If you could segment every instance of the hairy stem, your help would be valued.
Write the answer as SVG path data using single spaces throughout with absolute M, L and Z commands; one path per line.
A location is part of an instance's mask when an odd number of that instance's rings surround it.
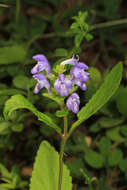
M 59 171 L 58 186 L 58 190 L 61 190 L 62 184 L 63 169 L 63 161 L 64 149 L 67 139 L 67 135 L 68 127 L 67 122 L 67 118 L 65 115 L 64 120 L 64 134 L 62 136 L 61 145 L 60 149 L 59 164 Z
M 115 20 L 102 23 L 98 24 L 93 24 L 95 25 L 90 26 L 90 30 L 101 29 L 99 28 L 104 28 L 117 25 L 126 24 L 127 24 L 127 18 L 125 18 L 123 19 Z

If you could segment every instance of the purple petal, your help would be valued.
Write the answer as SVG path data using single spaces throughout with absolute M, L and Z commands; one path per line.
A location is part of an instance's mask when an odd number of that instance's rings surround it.
M 74 113 L 80 112 L 79 111 L 79 106 L 80 102 L 79 97 L 77 94 L 78 93 L 73 93 L 67 100 L 66 104 L 69 110 L 70 110 Z
M 67 65 L 65 64 L 76 65 L 77 64 L 77 60 L 74 58 L 70 58 L 72 59 L 68 59 L 62 62 L 61 61 L 61 65 Z
M 70 96 L 74 99 L 76 99 L 76 100 L 80 105 L 80 99 L 77 93 L 74 93 Z
M 62 96 L 68 96 L 69 94 L 69 89 L 65 86 L 67 85 L 63 84 L 60 86 L 59 94 Z
M 33 59 L 39 62 L 33 67 L 33 69 L 31 71 L 32 74 L 35 74 L 40 72 L 44 70 L 46 70 L 47 74 L 50 75 L 51 71 L 50 65 L 47 59 L 44 55 L 36 55 L 32 57 L 34 58 Z
M 85 84 L 81 81 L 77 79 L 73 79 L 75 80 L 72 80 L 73 84 L 77 85 L 78 86 L 83 90 L 85 91 L 87 89 L 86 84 Z
M 41 64 L 41 62 L 39 62 L 31 69 L 31 73 L 34 74 L 38 73 L 44 70 L 46 70 L 46 66 L 47 68 L 46 64 Z
M 37 61 L 44 62 L 48 62 L 47 58 L 42 54 L 38 54 L 34 56 L 33 55 L 33 59 Z
M 87 82 L 89 79 L 89 73 L 84 71 L 84 70 L 77 67 L 73 67 L 70 73 L 71 73 L 71 77 L 73 74 L 75 78 L 78 79 L 83 82 Z
M 80 62 L 75 66 L 80 68 L 83 69 L 88 70 L 88 66 L 84 63 L 82 62 Z
M 54 86 L 55 88 L 61 96 L 68 96 L 69 94 L 69 89 L 72 88 L 72 83 L 69 79 L 65 78 L 64 74 L 60 74 L 58 79 L 55 81 Z
M 34 92 L 35 94 L 39 93 L 40 90 L 44 87 L 44 83 L 37 83 L 35 87 Z
M 49 94 L 50 92 L 51 94 L 51 87 L 49 82 L 46 77 L 42 74 L 37 74 L 33 75 L 33 79 L 34 77 L 38 82 L 35 88 L 34 93 L 36 93 L 37 94 L 43 87 L 47 88 Z
M 59 74 L 59 80 L 64 81 L 65 79 L 65 78 L 64 74 Z
M 42 74 L 36 74 L 32 76 L 34 77 L 32 78 L 34 78 L 39 81 L 46 80 L 47 80 L 45 76 Z

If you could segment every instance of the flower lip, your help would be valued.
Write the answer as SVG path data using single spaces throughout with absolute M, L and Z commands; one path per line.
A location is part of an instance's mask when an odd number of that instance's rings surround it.
M 76 80 L 80 80 L 82 82 L 87 82 L 89 79 L 89 73 L 84 71 L 84 69 L 82 69 L 76 66 L 75 66 L 71 69 L 70 74 L 70 75 L 73 81 L 73 79 Z
M 36 95 L 43 87 L 47 88 L 49 94 L 50 93 L 51 95 L 51 87 L 49 82 L 46 77 L 42 74 L 35 74 L 34 76 L 33 74 L 33 78 L 34 78 L 38 81 L 35 87 L 34 92 Z
M 37 61 L 44 62 L 48 62 L 47 58 L 42 54 L 38 54 L 32 57 L 32 58 Z
M 73 93 L 67 100 L 66 104 L 69 110 L 70 110 L 74 113 L 77 114 L 75 113 L 79 112 L 79 109 L 80 101 L 79 97 L 77 93 Z
M 64 74 L 60 74 L 58 79 L 55 81 L 54 86 L 55 88 L 61 96 L 68 96 L 69 94 L 69 89 L 73 88 L 72 87 L 72 83 L 71 80 L 70 80 L 66 78 L 65 78 Z
M 79 62 L 76 66 L 76 67 L 86 70 L 88 70 L 88 66 L 84 63 L 83 62 Z
M 44 70 L 46 70 L 47 74 L 50 75 L 51 74 L 51 70 L 50 65 L 47 59 L 44 55 L 40 54 L 33 56 L 33 59 L 37 61 L 37 64 L 31 69 L 31 73 L 34 74 L 38 73 Z

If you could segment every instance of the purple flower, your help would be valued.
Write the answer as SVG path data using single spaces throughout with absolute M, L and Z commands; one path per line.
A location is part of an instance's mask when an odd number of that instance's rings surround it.
M 31 73 L 34 74 L 38 73 L 44 70 L 46 70 L 47 74 L 50 75 L 51 71 L 50 65 L 47 59 L 44 55 L 40 54 L 33 56 L 33 58 L 36 62 L 37 60 L 37 64 L 32 68 Z
M 82 82 L 87 82 L 89 79 L 89 73 L 84 71 L 85 70 L 89 69 L 87 68 L 89 67 L 85 64 L 80 62 L 77 64 L 71 69 L 70 74 L 73 80 L 73 78 L 80 80 Z
M 79 62 L 76 61 L 78 60 L 73 57 L 70 59 L 68 59 L 62 62 L 61 61 L 61 65 L 67 65 L 65 64 L 75 65 Z
M 55 81 L 54 86 L 57 91 L 58 91 L 61 96 L 68 96 L 69 94 L 69 89 L 72 88 L 72 83 L 69 79 L 65 78 L 64 74 L 60 74 L 58 79 Z
M 79 97 L 77 93 L 73 93 L 67 100 L 66 104 L 69 110 L 70 110 L 74 113 L 80 112 L 79 111 L 80 100 Z
M 74 86 L 74 84 L 78 86 L 83 90 L 85 91 L 87 88 L 86 84 L 78 79 L 76 78 L 72 78 L 72 80 L 71 80 L 73 84 Z
M 35 87 L 34 92 L 36 95 L 43 87 L 47 88 L 48 92 L 51 93 L 51 89 L 50 84 L 49 82 L 43 74 L 37 74 L 33 75 L 33 79 L 34 77 L 38 82 Z

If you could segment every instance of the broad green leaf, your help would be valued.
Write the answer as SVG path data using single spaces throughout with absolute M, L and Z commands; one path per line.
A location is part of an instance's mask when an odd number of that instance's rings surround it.
M 85 159 L 86 161 L 91 167 L 96 168 L 102 168 L 104 164 L 105 161 L 102 155 L 97 152 L 91 150 L 91 151 L 86 152 L 85 155 Z
M 100 151 L 104 156 L 108 156 L 110 154 L 111 148 L 111 142 L 107 137 L 103 136 L 100 141 L 99 143 L 99 147 Z
M 54 53 L 54 56 L 61 56 L 59 57 L 63 56 L 66 57 L 68 55 L 68 51 L 67 50 L 63 48 L 58 48 L 60 49 L 56 49 Z
M 34 165 L 34 169 L 32 175 L 30 187 L 30 190 L 57 190 L 58 186 L 58 182 L 59 166 L 59 156 L 57 152 L 47 141 L 43 141 L 41 144 L 37 154 L 36 159 Z M 62 185 L 62 189 L 60 190 L 71 190 L 72 188 L 71 175 L 70 177 L 69 171 L 65 165 L 63 165 L 63 172 Z
M 88 86 L 91 85 L 95 87 L 99 87 L 98 86 L 101 82 L 101 75 L 100 71 L 96 68 L 94 67 L 90 67 L 89 70 L 90 76 L 90 80 L 88 82 Z
M 116 104 L 119 111 L 122 115 L 127 116 L 127 100 L 126 102 L 127 98 L 127 88 L 122 87 L 124 88 L 122 88 L 121 86 L 120 91 L 117 97 L 116 98 Z
M 17 124 L 13 124 L 11 128 L 14 132 L 21 132 L 23 130 L 24 126 L 22 123 L 15 123 Z
M 76 35 L 74 40 L 76 48 L 77 47 L 79 47 L 82 41 L 84 36 L 82 35 L 84 34 L 80 33 Z
M 127 136 L 127 125 L 124 125 L 120 127 L 120 131 L 126 138 Z
M 66 164 L 71 172 L 72 175 L 77 178 L 81 178 L 82 174 L 80 170 L 83 169 L 84 170 L 85 169 L 84 166 L 83 160 L 81 158 L 77 158 L 77 159 L 70 160 L 66 162 Z
M 112 140 L 117 142 L 121 142 L 125 139 L 120 135 L 120 127 L 116 127 L 111 129 L 110 129 L 106 131 L 106 136 L 110 138 Z
M 0 123 L 0 135 L 4 135 L 8 133 L 8 130 L 11 125 L 11 123 L 7 121 L 3 121 L 1 122 Z
M 119 166 L 120 168 L 123 172 L 127 172 L 127 159 L 121 159 L 120 162 Z
M 25 89 L 29 88 L 28 87 L 29 82 L 29 78 L 23 75 L 16 75 L 18 76 L 14 77 L 13 82 L 14 86 L 18 88 Z
M 119 125 L 125 121 L 125 117 L 115 118 L 106 117 L 102 117 L 98 122 L 102 128 L 114 127 L 115 126 Z
M 43 97 L 44 96 L 54 101 L 59 105 L 63 105 L 64 103 L 64 98 L 59 96 L 56 96 L 52 94 L 51 95 L 47 93 L 43 93 Z
M 0 90 L 0 96 L 4 95 L 8 96 L 7 95 L 9 96 L 10 95 L 20 94 L 18 93 L 25 95 L 26 94 L 25 91 L 17 89 L 16 89 L 10 88 L 12 89 L 4 89 Z
M 24 60 L 26 56 L 26 51 L 24 47 L 19 45 L 16 45 L 12 46 L 4 47 L 0 48 L 0 64 L 12 64 L 17 62 L 21 62 L 24 61 Z
M 17 109 L 27 109 L 34 113 L 38 118 L 38 120 L 42 121 L 48 125 L 49 126 L 53 128 L 59 133 L 61 132 L 61 129 L 54 123 L 52 119 L 45 114 L 42 113 L 35 108 L 24 96 L 20 95 L 16 95 L 12 96 L 10 99 L 9 98 L 5 104 L 4 111 L 4 116 L 7 121 L 9 119 L 12 112 Z
M 73 124 L 70 130 L 70 133 L 72 133 L 72 131 L 84 121 L 90 117 L 98 111 L 110 98 L 115 92 L 117 89 L 120 83 L 122 76 L 122 64 L 121 62 L 115 66 L 112 70 L 106 77 L 103 84 L 102 85 L 96 92 L 90 100 L 80 111 L 77 115 L 78 116 L 78 120 Z
M 98 122 L 96 122 L 90 126 L 90 132 L 95 133 L 99 132 L 101 129 L 100 124 L 99 126 Z
M 11 176 L 9 172 L 4 165 L 0 163 L 0 169 L 2 176 L 3 177 L 10 178 Z
M 114 166 L 119 163 L 122 159 L 123 158 L 123 154 L 121 150 L 117 149 L 113 151 L 108 158 L 108 162 L 109 166 Z

